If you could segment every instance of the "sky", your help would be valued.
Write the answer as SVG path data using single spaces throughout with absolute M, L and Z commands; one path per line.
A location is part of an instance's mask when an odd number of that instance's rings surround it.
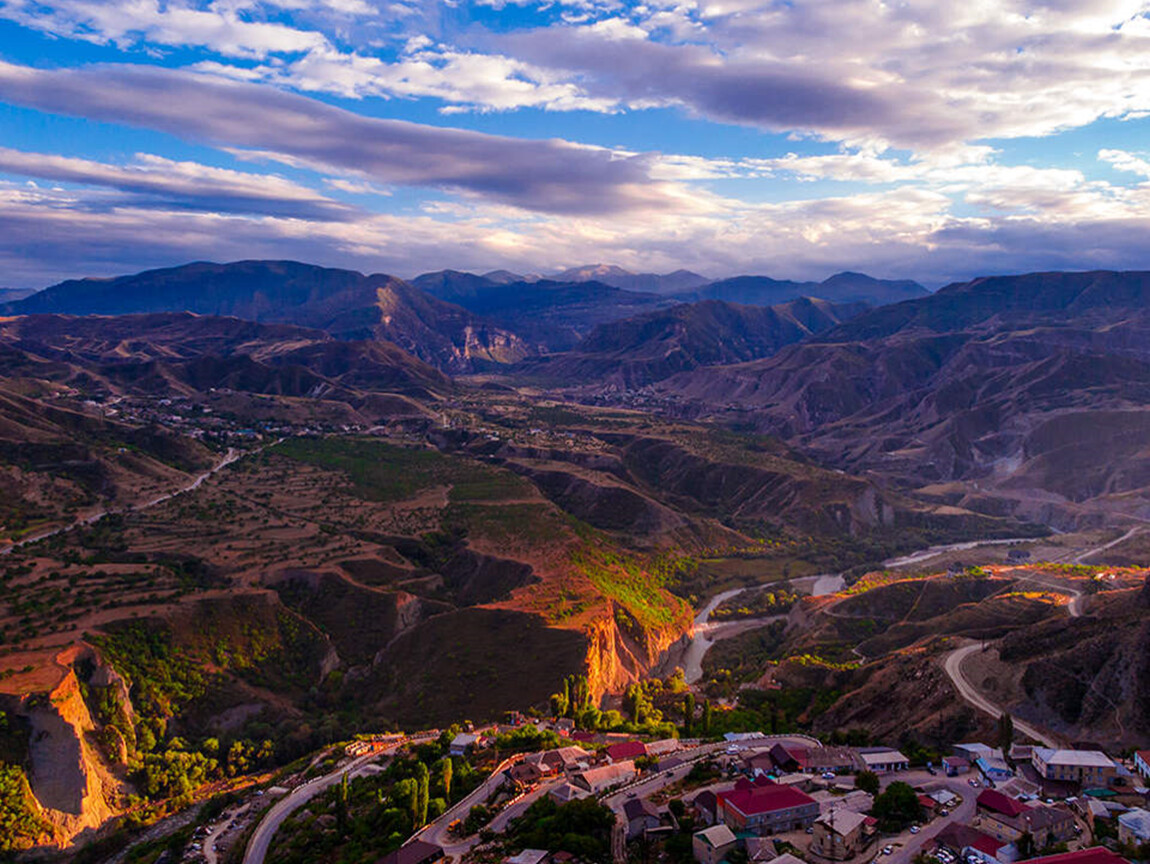
M 0 286 L 35 289 L 69 277 L 113 275 L 192 261 L 284 258 L 402 276 L 443 268 L 547 273 L 600 261 L 647 273 L 687 268 L 713 278 L 747 273 L 815 280 L 846 269 L 940 285 L 981 275 L 1055 269 L 1150 269 L 1150 0 L 887 2 L 876 0 L 472 0 L 0 0 Z

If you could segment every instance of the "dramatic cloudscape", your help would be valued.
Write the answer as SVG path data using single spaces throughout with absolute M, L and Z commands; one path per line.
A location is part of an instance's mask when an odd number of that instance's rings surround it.
M 199 259 L 290 258 L 404 276 L 442 267 L 546 272 L 600 260 L 647 272 L 686 267 L 714 277 L 743 273 L 818 279 L 845 268 L 936 285 L 985 273 L 1043 269 L 1150 268 L 1150 2 L 1076 0 L 907 3 L 872 0 L 650 0 L 458 0 L 213 0 L 0 0 L 0 285 L 36 288 L 65 277 L 114 274 Z

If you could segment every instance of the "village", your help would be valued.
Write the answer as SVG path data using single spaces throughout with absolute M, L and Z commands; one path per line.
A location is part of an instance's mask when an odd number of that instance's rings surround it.
M 570 719 L 532 720 L 512 712 L 508 724 L 439 734 L 450 760 L 482 766 L 486 780 L 426 824 L 377 864 L 611 864 L 666 862 L 670 864 L 818 864 L 1012 864 L 1025 860 L 1049 864 L 1129 864 L 1150 854 L 1150 751 L 1117 760 L 1097 749 L 1057 749 L 1013 743 L 1005 749 L 978 742 L 959 744 L 938 763 L 915 764 L 895 747 L 830 745 L 804 734 L 727 733 L 718 740 L 667 738 L 646 741 L 628 734 L 580 731 Z M 255 831 L 242 835 L 243 855 L 218 858 L 253 864 L 275 861 L 275 831 L 291 813 L 345 778 L 375 775 L 383 770 L 376 760 L 393 758 L 411 739 L 389 735 L 364 738 L 346 746 L 343 759 L 324 777 L 314 777 L 298 788 L 268 790 L 277 803 L 252 821 Z M 602 811 L 609 837 L 601 856 L 573 854 L 561 840 L 542 848 L 516 848 L 524 824 L 537 812 L 562 813 L 564 808 Z M 524 752 L 501 753 L 498 741 L 531 740 L 534 735 L 561 745 Z M 191 850 L 190 860 L 217 861 L 214 848 L 210 857 Z M 437 732 L 419 733 L 426 742 Z

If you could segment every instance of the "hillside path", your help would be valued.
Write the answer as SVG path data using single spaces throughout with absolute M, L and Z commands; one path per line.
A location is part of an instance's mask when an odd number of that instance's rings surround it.
M 944 670 L 955 686 L 959 694 L 965 701 L 996 719 L 1006 712 L 981 693 L 977 689 L 966 677 L 962 669 L 963 661 L 972 654 L 983 649 L 980 642 L 955 649 L 948 654 L 944 662 Z M 1034 726 L 1017 718 L 1013 718 L 1015 728 L 1032 739 L 1040 742 L 1045 746 L 1057 749 L 1060 745 L 1053 737 Z

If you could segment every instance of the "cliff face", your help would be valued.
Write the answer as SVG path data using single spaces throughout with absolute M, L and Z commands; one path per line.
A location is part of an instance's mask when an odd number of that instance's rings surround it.
M 64 845 L 87 829 L 96 828 L 116 813 L 109 801 L 116 793 L 117 782 L 111 777 L 94 745 L 87 735 L 97 730 L 81 693 L 79 683 L 70 665 L 72 657 L 60 657 L 62 674 L 58 683 L 47 692 L 29 694 L 16 698 L 10 709 L 29 723 L 29 781 L 32 793 L 44 817 L 55 827 L 55 841 Z
M 586 668 L 589 686 L 594 700 L 599 701 L 605 694 L 622 692 L 628 685 L 647 676 L 657 667 L 663 654 L 686 634 L 691 633 L 691 619 L 689 614 L 667 626 L 656 629 L 642 629 L 632 626 L 620 627 L 620 620 L 627 621 L 625 613 L 621 615 L 619 608 L 611 604 L 612 615 L 603 617 L 588 625 L 586 632 L 588 642 Z

